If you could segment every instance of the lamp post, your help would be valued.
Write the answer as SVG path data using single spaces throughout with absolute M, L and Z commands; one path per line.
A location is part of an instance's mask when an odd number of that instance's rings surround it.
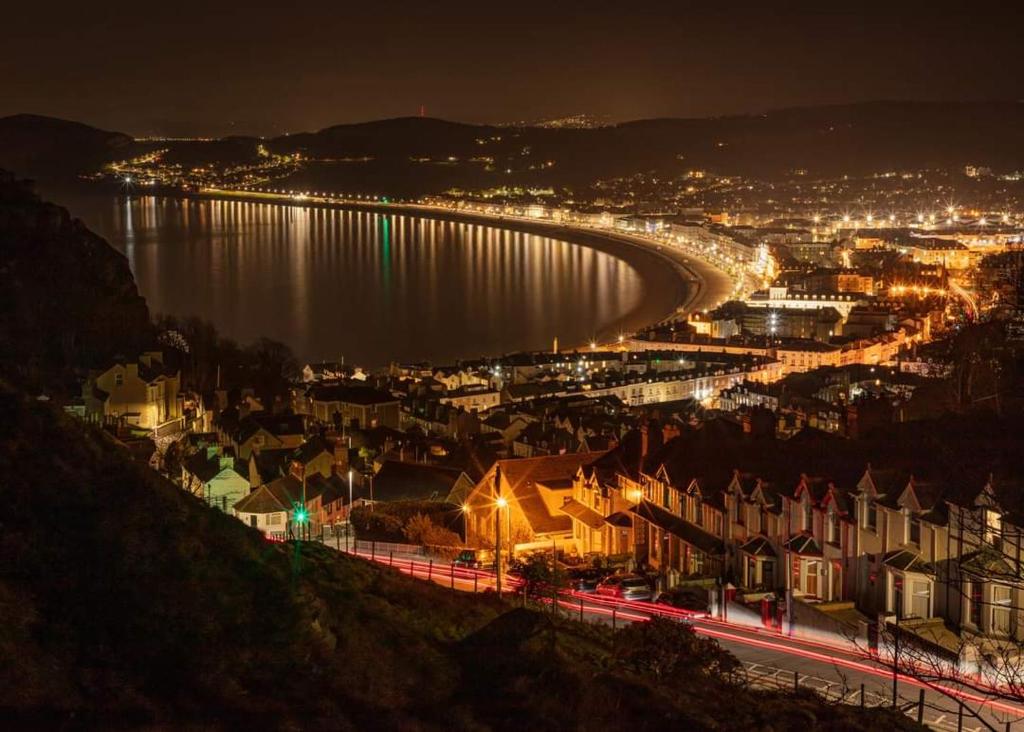
M 346 550 L 351 551 L 351 534 L 352 530 L 351 515 L 353 504 L 353 471 L 350 467 L 348 471 L 349 505 L 348 503 L 346 534 Z
M 495 529 L 496 535 L 495 544 L 496 591 L 499 599 L 501 598 L 502 588 L 502 568 L 501 545 L 501 509 L 507 506 L 507 501 L 501 494 L 501 473 L 500 464 L 495 467 L 495 494 L 496 492 Z

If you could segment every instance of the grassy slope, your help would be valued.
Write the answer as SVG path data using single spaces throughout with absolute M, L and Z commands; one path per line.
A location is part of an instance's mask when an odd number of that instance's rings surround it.
M 831 728 L 870 729 L 884 720 L 824 706 L 812 698 L 761 696 L 696 679 L 672 692 L 610 667 L 608 630 L 558 623 L 526 610 L 509 613 L 492 598 L 453 593 L 317 546 L 304 547 L 297 581 L 293 579 L 294 547 L 265 542 L 258 533 L 203 505 L 146 470 L 131 463 L 105 439 L 6 388 L 0 394 L 0 483 L 4 509 L 0 516 L 0 719 L 19 720 L 34 728 L 71 723 L 86 727 L 185 726 L 364 729 L 606 729 L 629 725 L 635 729 L 796 728 L 828 723 Z

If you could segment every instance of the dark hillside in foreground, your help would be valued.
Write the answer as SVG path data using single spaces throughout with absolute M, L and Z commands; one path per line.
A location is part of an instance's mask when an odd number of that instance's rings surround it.
M 319 546 L 303 546 L 298 578 L 293 581 L 294 545 L 267 543 L 259 533 L 212 509 L 147 470 L 129 462 L 119 447 L 5 386 L 0 393 L 0 480 L 5 498 L 0 549 L 0 718 L 27 728 L 98 728 L 202 726 L 206 728 L 472 730 L 616 729 L 627 720 L 630 729 L 808 729 L 818 725 L 848 730 L 912 727 L 905 718 L 824 704 L 812 696 L 759 695 L 697 673 L 666 684 L 620 669 L 613 663 L 608 629 L 583 628 L 523 609 L 508 613 L 493 600 L 428 585 Z

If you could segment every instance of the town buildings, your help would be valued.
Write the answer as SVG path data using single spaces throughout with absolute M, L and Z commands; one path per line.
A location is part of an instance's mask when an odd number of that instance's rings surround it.
M 94 422 L 106 424 L 122 422 L 127 425 L 153 431 L 182 417 L 182 405 L 179 398 L 180 384 L 180 372 L 164 366 L 162 352 L 152 351 L 141 354 L 138 359 L 115 363 L 103 370 L 92 374 L 84 381 L 82 394 L 86 419 Z

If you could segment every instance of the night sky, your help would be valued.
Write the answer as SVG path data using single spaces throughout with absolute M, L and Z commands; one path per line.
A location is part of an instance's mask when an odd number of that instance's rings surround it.
M 336 123 L 418 114 L 421 104 L 429 116 L 474 122 L 507 122 L 588 112 L 611 121 L 662 116 L 700 116 L 763 111 L 779 107 L 883 99 L 1024 99 L 1024 64 L 1014 3 L 963 3 L 959 12 L 946 13 L 936 3 L 858 3 L 856 12 L 833 2 L 732 4 L 715 10 L 701 9 L 713 3 L 497 2 L 309 2 L 268 4 L 185 0 L 173 3 L 74 3 L 63 9 L 45 1 L 5 6 L 0 23 L 0 115 L 28 112 L 58 116 L 133 134 L 267 134 L 316 129 Z

